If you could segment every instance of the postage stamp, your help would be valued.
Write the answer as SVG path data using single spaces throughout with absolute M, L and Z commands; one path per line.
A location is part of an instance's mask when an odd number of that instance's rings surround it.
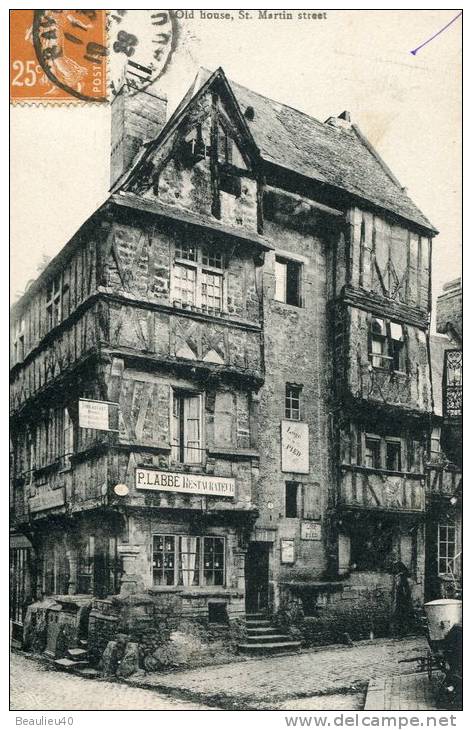
M 10 98 L 12 102 L 31 101 L 73 101 L 102 102 L 107 100 L 107 15 L 105 10 L 11 10 L 10 15 Z

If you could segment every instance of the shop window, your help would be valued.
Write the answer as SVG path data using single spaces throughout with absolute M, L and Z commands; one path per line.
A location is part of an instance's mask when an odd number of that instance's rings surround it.
M 300 420 L 300 403 L 302 386 L 287 383 L 285 393 L 285 418 L 292 420 Z
M 367 467 L 379 469 L 382 465 L 381 458 L 381 441 L 379 437 L 371 436 L 366 436 L 365 441 L 365 450 L 364 465 Z
M 225 538 L 213 537 L 165 535 L 153 535 L 153 562 L 152 569 L 154 586 L 174 586 L 178 585 L 189 587 L 201 585 L 216 586 L 223 586 L 225 582 Z
M 456 527 L 451 523 L 446 524 L 438 524 L 438 575 L 447 574 L 454 574 L 455 570 L 455 562 L 457 558 L 456 553 Z
M 402 467 L 401 448 L 401 442 L 396 440 L 390 440 L 386 439 L 386 469 L 390 471 L 401 471 Z
M 154 536 L 153 541 L 153 585 L 176 585 L 176 536 Z
M 173 396 L 172 437 L 172 459 L 183 464 L 200 464 L 203 460 L 202 421 L 202 394 L 192 394 L 174 391 Z
M 172 279 L 172 295 L 173 301 L 202 308 L 220 311 L 224 310 L 224 262 L 222 252 L 209 246 L 197 247 L 192 244 L 178 243 L 175 249 L 175 260 Z
M 204 585 L 216 586 L 220 586 L 224 585 L 224 539 L 216 537 L 204 537 L 203 569 L 203 581 Z
M 285 518 L 295 518 L 299 516 L 298 506 L 299 500 L 299 486 L 300 486 L 298 482 L 286 482 L 285 487 Z
M 298 307 L 302 307 L 301 300 L 301 271 L 302 265 L 298 262 L 293 261 L 276 256 L 275 263 L 275 300 Z
M 385 570 L 392 550 L 392 529 L 389 524 L 385 524 L 381 521 L 376 522 L 359 524 L 356 529 L 352 531 L 350 540 L 351 544 L 351 554 L 350 563 L 353 570 L 365 571 L 369 570 L 378 571 Z

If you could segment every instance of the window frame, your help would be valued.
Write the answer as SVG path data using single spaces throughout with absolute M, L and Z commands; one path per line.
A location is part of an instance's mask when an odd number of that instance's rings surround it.
M 285 390 L 284 408 L 285 420 L 301 421 L 301 398 L 303 387 L 304 386 L 292 383 L 286 383 Z M 298 403 L 298 407 L 294 407 L 294 403 Z M 299 415 L 292 415 L 296 413 Z
M 205 445 L 204 416 L 204 392 L 188 390 L 176 388 L 171 388 L 170 428 L 171 438 L 171 457 L 173 462 L 185 466 L 202 466 L 205 462 L 206 449 Z M 198 398 L 199 402 L 199 446 L 196 447 L 199 453 L 199 459 L 190 461 L 187 459 L 189 448 L 187 445 L 188 441 L 185 436 L 185 422 L 186 416 L 185 412 L 186 408 L 185 403 L 189 398 Z M 176 443 L 174 442 L 175 424 L 176 415 L 174 409 L 176 398 L 180 401 L 178 418 L 179 418 L 178 427 L 179 437 Z
M 192 535 L 173 533 L 156 533 L 151 534 L 151 577 L 153 588 L 158 589 L 180 588 L 195 589 L 201 589 L 206 587 L 215 588 L 225 588 L 227 580 L 227 543 L 226 536 L 205 534 L 197 535 Z M 160 538 L 165 543 L 165 539 L 173 539 L 173 583 L 156 583 L 154 575 L 156 570 L 154 564 L 154 556 L 156 552 L 154 548 L 155 541 Z M 210 539 L 214 544 L 217 540 L 222 542 L 222 551 L 212 553 L 222 556 L 222 567 L 205 566 L 205 545 Z M 183 569 L 182 554 L 194 554 L 198 556 L 193 570 L 196 574 L 191 583 L 185 583 L 183 573 L 189 571 L 189 568 Z M 194 538 L 196 542 L 195 553 L 182 552 L 182 540 L 186 538 Z M 222 579 L 221 583 L 207 581 L 204 573 L 209 571 L 221 573 Z M 163 560 L 162 570 L 164 574 L 165 568 Z
M 457 530 L 456 525 L 451 522 L 445 524 L 439 522 L 437 526 L 437 572 L 438 576 L 451 575 L 455 575 L 455 569 L 457 545 Z M 445 562 L 447 567 L 452 562 L 452 570 L 441 571 L 441 565 Z M 446 540 L 441 540 L 441 530 L 446 529 Z M 453 548 L 452 551 L 453 557 L 449 558 L 449 547 L 451 544 Z M 446 553 L 445 555 L 441 553 L 441 547 L 446 545 Z M 453 540 L 449 539 L 451 530 L 453 534 Z
M 404 457 L 401 438 L 387 436 L 389 437 L 385 437 L 385 468 L 387 471 L 398 472 L 402 472 L 403 470 Z M 389 445 L 394 446 L 398 448 L 398 469 L 390 469 L 388 463 L 389 458 L 388 451 Z
M 19 363 L 23 361 L 25 357 L 25 319 L 23 314 L 13 324 L 12 342 L 13 346 L 13 364 Z
M 382 438 L 376 434 L 364 433 L 364 445 L 363 464 L 366 468 L 379 469 L 383 469 L 382 450 Z M 378 459 L 378 465 L 367 465 L 367 443 L 368 441 L 377 445 L 378 449 L 377 453 Z
M 372 316 L 369 324 L 368 347 L 368 358 L 372 368 L 378 370 L 390 370 L 402 374 L 407 373 L 407 357 L 406 340 L 404 326 L 401 322 L 393 321 L 382 317 Z M 392 335 L 392 328 L 399 328 L 401 331 L 401 338 Z M 380 324 L 380 332 L 374 331 L 375 323 Z
M 181 306 L 189 305 L 205 311 L 214 311 L 226 313 L 227 309 L 226 274 L 227 267 L 224 252 L 220 249 L 207 244 L 190 244 L 180 241 L 174 245 L 174 258 L 171 275 L 171 299 L 174 304 L 180 302 Z M 177 267 L 193 271 L 194 277 L 194 291 L 193 302 L 186 302 L 177 295 L 176 282 L 178 278 L 176 274 Z M 208 306 L 208 296 L 203 293 L 204 286 L 208 287 L 208 282 L 204 278 L 210 276 L 220 281 L 220 297 L 219 306 Z M 194 250 L 194 258 L 185 257 L 181 255 L 187 247 Z

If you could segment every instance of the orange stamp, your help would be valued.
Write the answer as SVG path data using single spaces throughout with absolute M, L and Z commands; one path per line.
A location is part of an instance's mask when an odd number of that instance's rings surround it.
M 107 18 L 105 10 L 11 10 L 10 15 L 10 100 L 15 101 L 84 101 L 103 102 L 107 100 Z

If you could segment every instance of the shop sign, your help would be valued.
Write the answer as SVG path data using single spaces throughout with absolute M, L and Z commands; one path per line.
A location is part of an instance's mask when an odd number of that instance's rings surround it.
M 79 427 L 89 429 L 118 432 L 118 418 L 119 404 L 103 401 L 87 399 L 79 399 Z
M 64 488 L 54 490 L 50 489 L 43 490 L 37 495 L 30 498 L 28 503 L 30 512 L 37 512 L 57 507 L 62 507 L 65 503 L 65 492 Z
M 281 539 L 280 543 L 281 553 L 281 563 L 286 563 L 293 564 L 295 561 L 295 543 L 294 539 Z
M 202 495 L 233 498 L 235 495 L 235 479 L 225 477 L 211 476 L 204 474 L 196 474 L 178 473 L 157 470 L 146 468 L 136 468 L 135 473 L 135 485 L 136 489 L 190 493 Z
M 302 521 L 300 525 L 300 536 L 302 540 L 321 540 L 321 523 L 317 522 L 307 521 Z
M 281 420 L 281 456 L 282 466 L 281 466 L 283 472 L 303 473 L 305 474 L 309 473 L 309 425 L 305 423 L 289 420 Z

